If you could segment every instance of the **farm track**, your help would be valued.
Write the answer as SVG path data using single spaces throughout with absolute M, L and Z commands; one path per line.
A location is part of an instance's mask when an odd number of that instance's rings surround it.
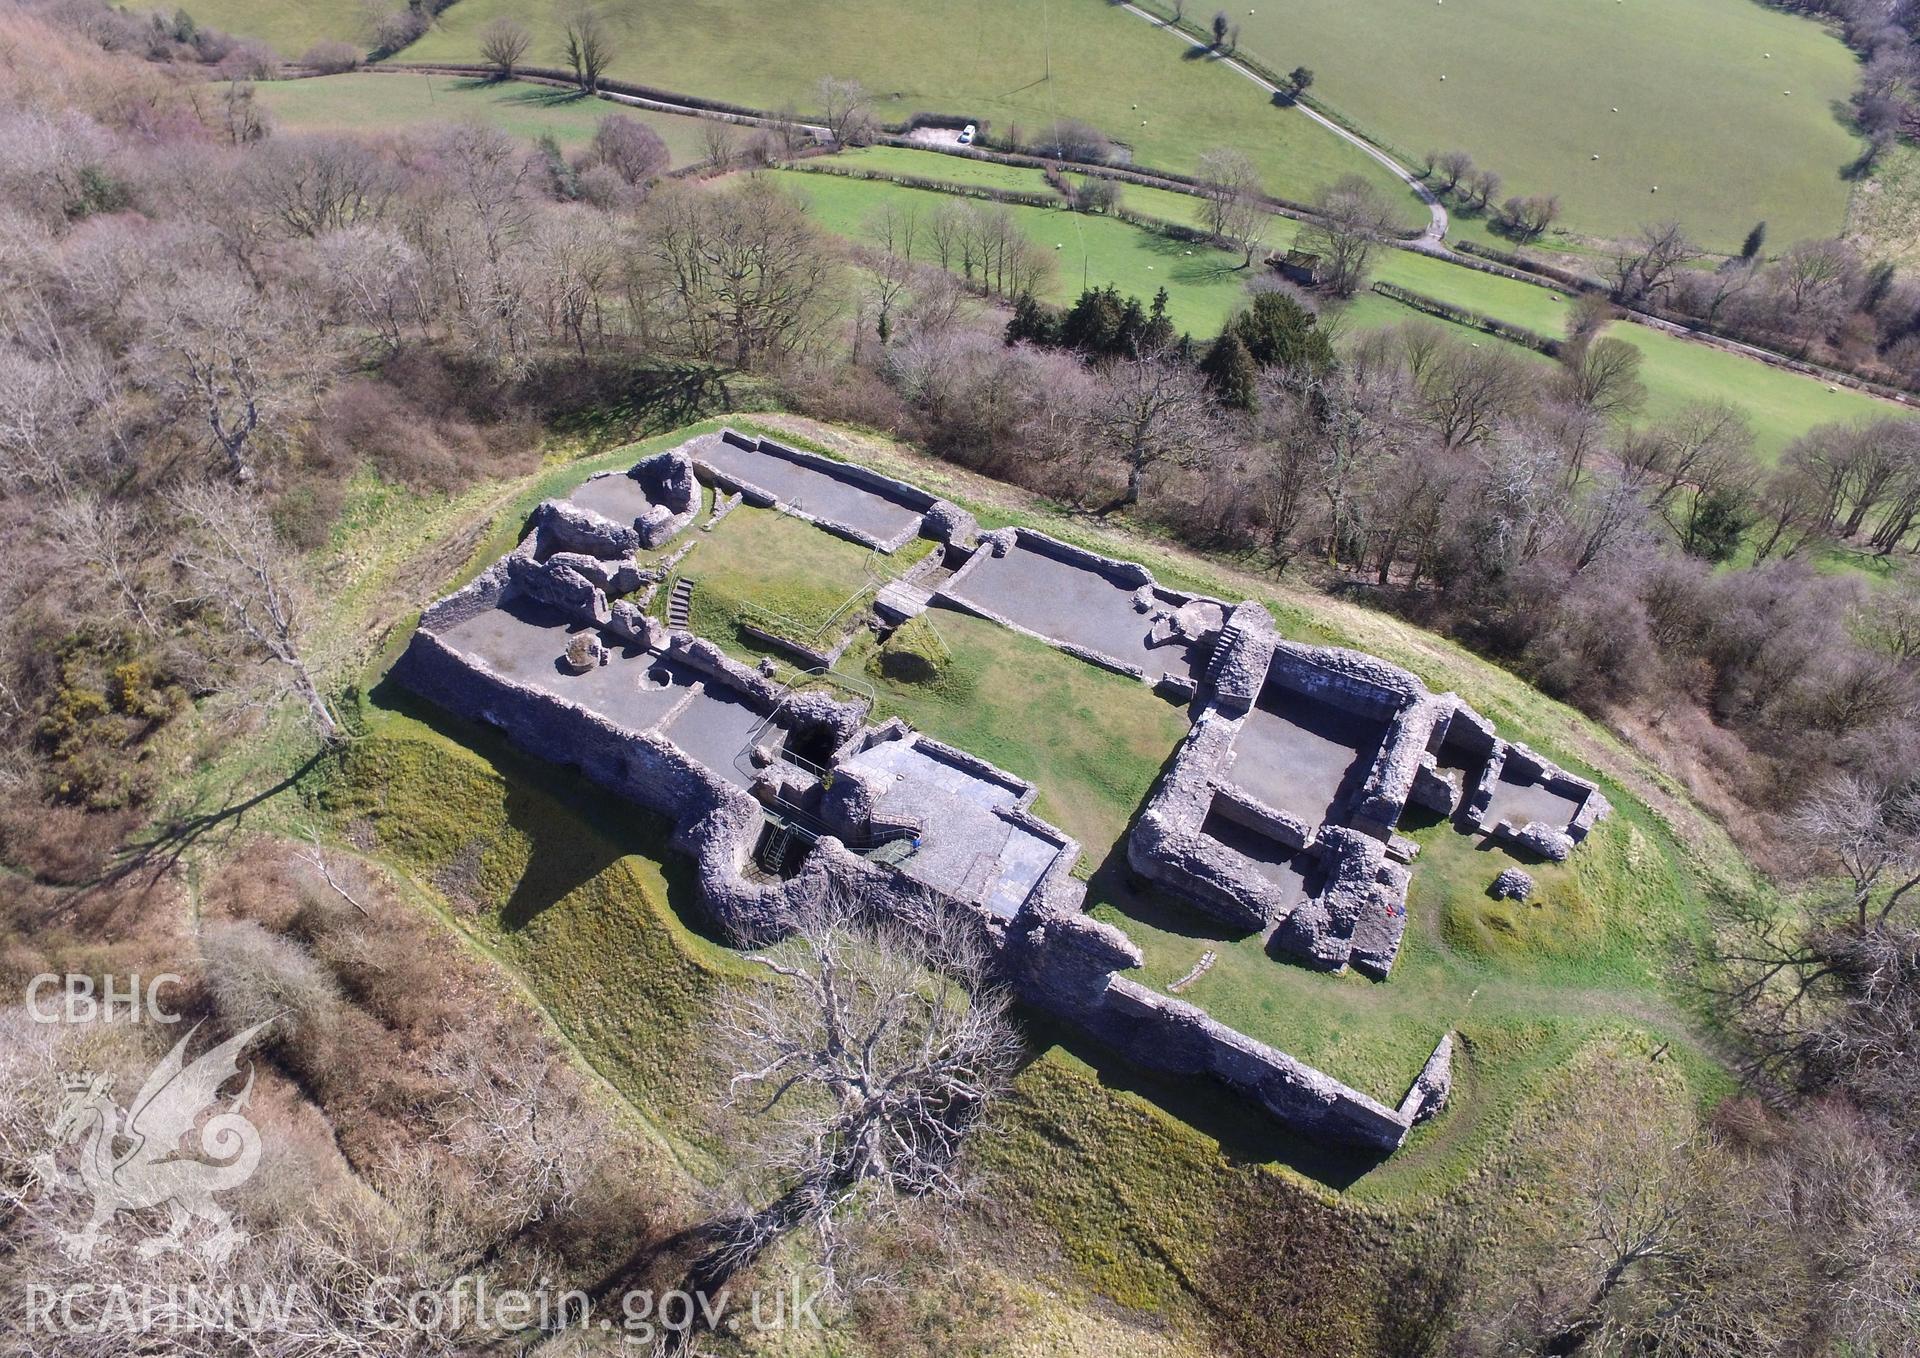
M 1429 223 L 1417 240 L 1407 242 L 1407 247 L 1449 258 L 1456 258 L 1443 242 L 1451 224 L 1448 211 L 1435 193 L 1416 175 L 1371 141 L 1326 117 L 1304 103 L 1296 103 L 1292 106 L 1309 119 L 1366 154 L 1387 169 L 1413 192 L 1428 209 Z M 1120 7 L 1136 17 L 1168 32 L 1194 48 L 1210 51 L 1209 45 L 1131 3 L 1123 3 Z M 1279 87 L 1231 56 L 1222 56 L 1215 59 L 1272 96 L 1284 97 Z

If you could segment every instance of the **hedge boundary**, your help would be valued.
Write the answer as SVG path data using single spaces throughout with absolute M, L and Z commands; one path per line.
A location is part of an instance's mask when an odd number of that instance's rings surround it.
M 1425 313 L 1519 344 L 1551 358 L 1559 358 L 1563 342 L 1527 328 L 1384 281 L 1376 281 L 1371 285 L 1374 292 Z

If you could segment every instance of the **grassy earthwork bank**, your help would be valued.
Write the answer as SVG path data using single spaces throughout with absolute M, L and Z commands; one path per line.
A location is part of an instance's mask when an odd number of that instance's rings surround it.
M 1673 787 L 1597 727 L 1452 645 L 1395 621 L 1055 512 L 1030 497 L 877 440 L 786 416 L 733 423 L 874 465 L 973 507 L 987 526 L 1020 522 L 1144 560 L 1166 583 L 1267 598 L 1290 636 L 1366 647 L 1462 693 L 1516 737 L 1603 779 L 1618 811 L 1566 869 L 1542 869 L 1539 905 L 1495 905 L 1483 892 L 1499 863 L 1445 826 L 1421 826 L 1408 947 L 1388 983 L 1326 977 L 1266 958 L 1172 907 L 1128 894 L 1114 845 L 1184 728 L 1183 713 L 1146 689 L 974 617 L 935 614 L 949 668 L 936 685 L 886 679 L 857 647 L 841 664 L 877 689 L 881 706 L 1039 782 L 1042 811 L 1087 844 L 1093 906 L 1143 944 L 1146 984 L 1163 985 L 1208 947 L 1222 956 L 1187 998 L 1384 1096 L 1396 1097 L 1441 1028 L 1462 1034 L 1456 1103 L 1387 1161 L 1353 1160 L 1289 1136 L 1209 1087 L 1148 1077 L 1069 1033 L 1032 1025 L 1032 1056 L 979 1153 L 994 1209 L 986 1258 L 1048 1284 L 1018 1291 L 1025 1322 L 1078 1353 L 1182 1352 L 1182 1335 L 1222 1337 L 1276 1352 L 1388 1352 L 1411 1304 L 1422 1252 L 1439 1246 L 1462 1212 L 1498 1209 L 1505 1182 L 1618 1091 L 1655 1078 L 1678 1123 L 1724 1087 L 1711 1044 L 1667 975 L 1668 961 L 1703 929 L 1706 893 L 1752 888 L 1739 858 Z M 701 1053 L 713 999 L 749 973 L 707 930 L 687 863 L 667 847 L 668 826 L 378 681 L 412 625 L 404 618 L 361 641 L 379 644 L 347 754 L 303 783 L 305 815 L 404 875 L 452 926 L 514 973 L 583 1057 L 630 1102 L 698 1177 L 721 1173 L 728 1143 L 708 1116 L 719 1076 Z M 427 600 L 469 577 L 513 543 L 531 506 L 588 474 L 681 441 L 686 429 L 542 469 L 450 503 L 371 495 L 322 557 L 322 577 L 367 582 L 337 594 L 332 623 Z M 1295 1303 L 1274 1308 L 1245 1279 L 1283 1276 Z M 825 580 L 845 562 L 802 554 L 802 573 Z
M 566 151 L 584 148 L 600 119 L 615 112 L 644 123 L 660 134 L 676 168 L 705 158 L 702 119 L 613 104 L 547 85 L 401 73 L 350 72 L 345 74 L 259 83 L 255 88 L 275 127 L 289 131 L 371 135 L 480 121 L 527 141 L 549 135 Z

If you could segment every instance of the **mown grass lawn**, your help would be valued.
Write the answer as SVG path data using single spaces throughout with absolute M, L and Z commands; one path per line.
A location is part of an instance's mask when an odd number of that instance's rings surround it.
M 578 150 L 589 141 L 599 120 L 614 112 L 644 123 L 662 135 L 676 168 L 705 158 L 702 119 L 616 105 L 543 85 L 412 74 L 355 72 L 337 75 L 260 83 L 256 88 L 276 127 L 291 131 L 377 134 L 478 121 L 527 140 L 551 135 L 564 150 Z
M 737 623 L 749 620 L 800 642 L 818 642 L 816 634 L 845 609 L 847 603 L 875 587 L 865 568 L 871 551 L 797 518 L 773 510 L 741 505 L 711 531 L 673 543 L 675 549 L 689 541 L 696 543 L 676 573 L 695 582 L 691 608 L 692 629 L 719 642 L 735 642 Z
M 1858 60 L 1818 22 L 1743 0 L 1526 0 L 1293 0 L 1233 14 L 1244 50 L 1282 72 L 1303 64 L 1316 72 L 1312 95 L 1409 159 L 1430 150 L 1464 149 L 1505 177 L 1507 192 L 1559 194 L 1568 226 L 1591 235 L 1624 236 L 1651 219 L 1675 219 L 1711 248 L 1732 252 L 1754 220 L 1763 219 L 1781 243 L 1838 232 L 1844 223 L 1849 190 L 1840 172 L 1858 154 L 1858 142 L 1836 115 L 1857 80 Z

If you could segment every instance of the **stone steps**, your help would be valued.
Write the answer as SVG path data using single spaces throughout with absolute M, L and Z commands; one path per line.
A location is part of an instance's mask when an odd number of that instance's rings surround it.
M 690 603 L 694 586 L 692 580 L 682 577 L 674 585 L 667 602 L 666 619 L 669 627 L 678 630 L 684 630 L 688 628 L 690 617 Z

